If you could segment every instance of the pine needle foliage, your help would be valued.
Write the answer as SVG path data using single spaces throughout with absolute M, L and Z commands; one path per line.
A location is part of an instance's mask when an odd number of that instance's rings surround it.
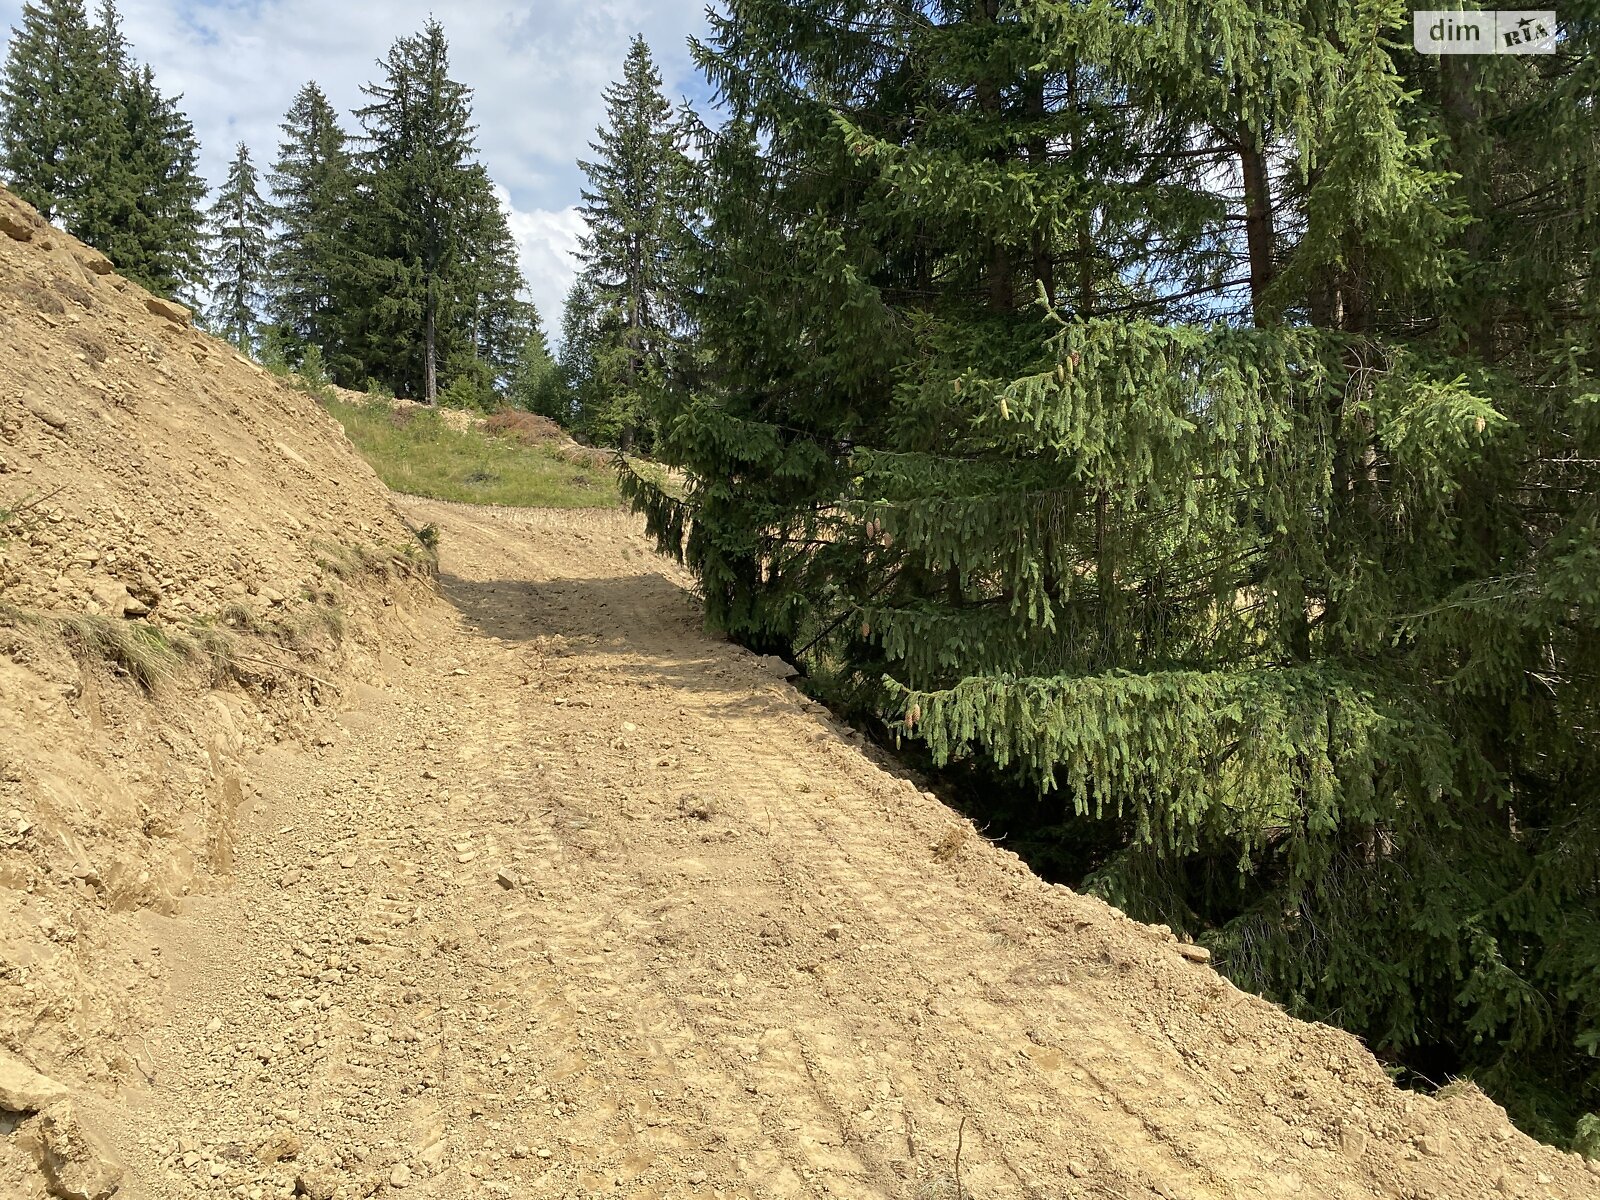
M 540 348 L 544 345 L 538 310 L 524 295 L 525 282 L 520 265 L 519 247 L 511 232 L 506 210 L 485 168 L 475 163 L 465 209 L 461 261 L 450 289 L 449 328 L 460 332 L 449 357 L 450 375 L 470 374 L 484 382 L 475 406 L 486 409 L 513 393 L 521 363 L 531 343 Z
M 114 117 L 106 48 L 80 0 L 31 0 L 23 5 L 18 26 L 13 28 L 0 85 L 0 103 L 5 115 L 0 127 L 0 168 L 9 186 L 51 221 L 70 221 L 77 216 L 87 190 L 101 168 L 99 146 L 110 135 Z
M 105 0 L 92 22 L 80 0 L 29 0 L 13 33 L 0 74 L 0 175 L 47 218 L 106 254 L 122 273 L 154 291 L 190 299 L 204 280 L 202 204 L 207 190 L 197 170 L 198 145 L 192 126 L 175 99 L 163 96 L 149 67 L 135 62 L 122 34 L 117 8 Z
M 644 37 L 632 40 L 620 78 L 604 91 L 607 119 L 591 146 L 593 158 L 579 163 L 586 177 L 580 209 L 587 225 L 578 250 L 584 270 L 568 301 L 573 349 L 566 359 L 580 427 L 592 437 L 627 450 L 650 439 L 651 400 L 675 358 L 683 332 L 682 261 L 687 215 L 685 199 L 689 168 L 683 145 L 683 123 L 663 94 L 661 77 Z
M 210 211 L 209 277 L 212 297 L 207 316 L 212 328 L 248 354 L 252 351 L 269 280 L 268 271 L 270 212 L 259 191 L 259 176 L 248 147 L 240 142 L 225 181 Z
M 448 45 L 441 25 L 431 18 L 417 35 L 398 39 L 379 63 L 383 78 L 362 87 L 369 103 L 355 114 L 363 127 L 361 211 L 356 235 L 361 244 L 362 310 L 374 313 L 375 351 L 389 350 L 406 364 L 408 391 L 430 405 L 438 399 L 441 362 L 440 330 L 451 299 L 446 282 L 461 260 L 468 203 L 482 185 L 470 162 L 475 150 L 470 89 L 449 75 Z
M 308 347 L 317 346 L 335 378 L 345 381 L 365 378 L 348 345 L 345 287 L 351 273 L 350 214 L 356 182 L 348 138 L 331 103 L 317 83 L 308 81 L 296 95 L 282 122 L 278 154 L 268 175 L 275 232 L 270 255 L 271 288 L 270 309 L 277 343 L 292 366 L 300 363 Z
M 199 144 L 191 122 L 178 106 L 180 98 L 163 96 L 148 65 L 129 69 L 116 88 L 121 121 L 106 171 L 92 187 L 93 200 L 83 221 L 68 230 L 103 251 L 123 273 L 154 292 L 179 297 L 193 307 L 205 282 L 205 242 L 203 206 L 207 188 L 198 171 Z
M 371 378 L 396 393 L 434 403 L 448 391 L 452 403 L 485 407 L 510 387 L 519 357 L 537 322 L 537 313 L 522 294 L 524 284 L 504 205 L 476 154 L 471 90 L 451 76 L 448 40 L 440 23 L 430 19 L 418 33 L 397 39 L 379 64 L 381 79 L 362 87 L 368 103 L 355 114 L 362 130 L 349 163 L 349 199 L 343 208 L 337 249 L 330 245 L 321 260 L 336 264 L 337 319 L 319 336 L 332 338 L 340 353 L 327 355 L 337 382 L 360 387 Z
M 1535 1132 L 1569 1139 L 1600 1105 L 1600 472 L 1600 245 L 1597 5 L 1571 5 L 1554 56 L 1423 58 L 1409 49 L 1410 8 L 1388 0 L 1306 4 L 969 0 L 730 0 L 694 51 L 725 118 L 701 149 L 704 231 L 692 312 L 704 359 L 675 372 L 659 411 L 659 453 L 687 474 L 685 497 L 624 479 L 656 536 L 697 572 L 710 622 L 759 649 L 801 656 L 817 683 L 940 761 L 1076 813 L 1060 835 L 1100 843 L 1084 881 L 1136 914 L 1206 938 L 1224 971 L 1307 1016 L 1343 1023 L 1419 1074 L 1472 1074 Z

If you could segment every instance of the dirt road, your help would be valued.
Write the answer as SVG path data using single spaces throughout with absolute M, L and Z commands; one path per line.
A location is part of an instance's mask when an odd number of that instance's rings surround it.
M 135 1051 L 148 1083 L 85 1105 L 128 1165 L 127 1196 L 304 1196 L 689 1197 L 1415 1197 L 1595 1195 L 1600 1178 L 1517 1134 L 1471 1089 L 1443 1103 L 1401 1094 L 1349 1035 L 1293 1022 L 1182 956 L 1171 939 L 1033 876 L 932 799 L 874 763 L 841 727 L 740 649 L 702 635 L 692 599 L 622 514 L 505 514 L 404 500 L 408 516 L 441 526 L 444 608 L 411 616 L 411 649 L 396 645 L 315 747 L 285 744 L 253 764 L 230 888 L 169 918 L 142 912 L 122 953 L 147 956 L 163 986 L 165 1009 Z

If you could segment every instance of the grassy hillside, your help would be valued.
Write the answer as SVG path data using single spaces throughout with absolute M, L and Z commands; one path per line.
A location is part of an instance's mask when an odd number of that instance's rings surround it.
M 325 407 L 344 427 L 349 438 L 391 489 L 408 494 L 460 502 L 530 507 L 611 507 L 621 503 L 615 475 L 602 453 L 574 448 L 554 439 L 539 441 L 517 436 L 515 428 L 502 434 L 479 428 L 460 430 L 448 426 L 438 411 L 422 409 L 395 410 L 383 403 L 359 403 L 340 398 L 324 398 Z

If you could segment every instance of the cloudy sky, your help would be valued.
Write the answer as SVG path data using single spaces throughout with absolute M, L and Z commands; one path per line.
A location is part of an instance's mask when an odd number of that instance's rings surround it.
M 279 123 L 297 88 L 314 78 L 345 114 L 361 103 L 359 87 L 377 76 L 375 61 L 397 37 L 418 30 L 431 12 L 440 18 L 451 43 L 453 76 L 474 88 L 480 155 L 506 195 L 531 292 L 552 335 L 559 332 L 560 305 L 573 274 L 580 178 L 576 163 L 603 117 L 602 89 L 617 75 L 632 34 L 642 31 L 655 52 L 669 100 L 704 95 L 685 46 L 687 36 L 703 31 L 706 0 L 323 0 L 118 0 L 134 55 L 154 68 L 164 92 L 180 93 L 203 146 L 202 170 L 214 184 L 220 180 L 236 143 L 245 141 L 263 164 L 275 157 Z M 22 0 L 0 0 L 0 34 L 18 23 Z

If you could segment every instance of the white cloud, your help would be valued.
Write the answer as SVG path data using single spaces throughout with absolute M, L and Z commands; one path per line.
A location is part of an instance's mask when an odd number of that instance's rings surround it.
M 432 12 L 440 17 L 451 43 L 453 74 L 474 89 L 479 151 L 493 178 L 507 190 L 532 292 L 551 331 L 559 331 L 561 301 L 571 278 L 570 256 L 580 180 L 576 164 L 605 114 L 601 92 L 620 70 L 630 37 L 641 31 L 655 50 L 669 98 L 704 95 L 685 46 L 686 36 L 703 30 L 705 0 L 459 0 L 446 5 L 425 0 L 118 0 L 135 55 L 153 67 L 165 92 L 180 93 L 203 145 L 202 170 L 214 183 L 221 179 L 237 142 L 246 142 L 263 165 L 276 156 L 279 123 L 294 94 L 308 80 L 315 78 L 345 115 L 363 102 L 359 87 L 379 74 L 375 63 L 397 36 L 414 33 Z M 0 31 L 19 21 L 21 0 L 0 0 Z
M 502 206 L 506 209 L 510 230 L 518 245 L 522 270 L 529 283 L 529 292 L 544 322 L 545 329 L 552 346 L 559 340 L 562 305 L 579 267 L 576 258 L 579 239 L 584 230 L 584 220 L 575 205 L 557 210 L 518 211 L 512 204 L 508 190 L 497 186 Z

